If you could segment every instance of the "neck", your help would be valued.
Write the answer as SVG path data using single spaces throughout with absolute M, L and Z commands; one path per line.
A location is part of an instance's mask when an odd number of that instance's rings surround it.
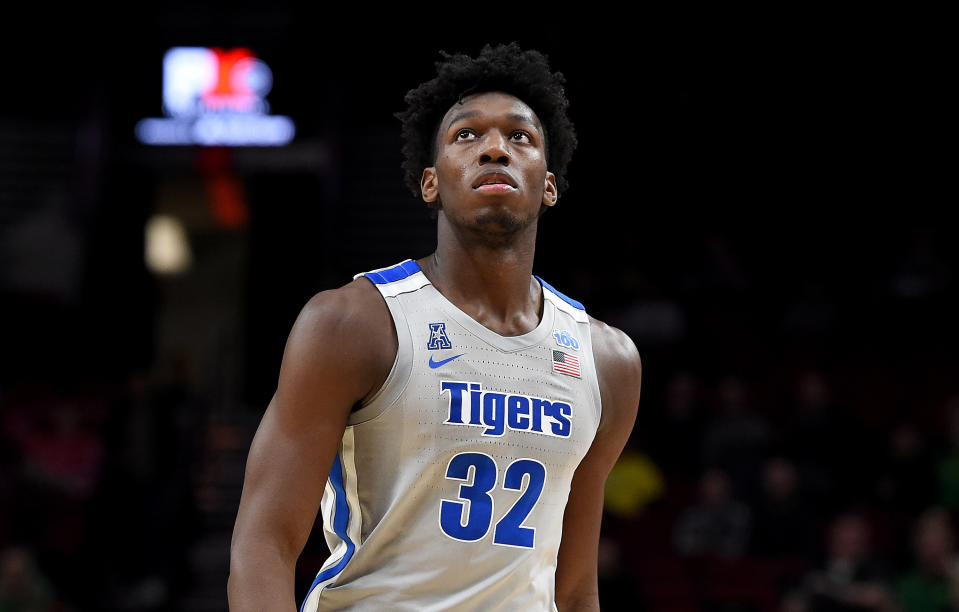
M 536 232 L 536 222 L 510 235 L 490 236 L 488 232 L 473 231 L 452 225 L 441 210 L 438 220 L 438 239 L 436 252 L 420 261 L 420 266 L 434 287 L 459 308 L 483 325 L 495 332 L 505 336 L 521 335 L 535 328 L 540 320 L 542 308 L 542 295 L 538 284 L 532 277 Z

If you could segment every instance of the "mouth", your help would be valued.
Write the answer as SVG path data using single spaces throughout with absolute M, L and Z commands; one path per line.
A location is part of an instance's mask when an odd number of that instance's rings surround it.
M 477 190 L 495 190 L 499 191 L 508 190 L 513 190 L 517 188 L 516 182 L 510 175 L 503 172 L 487 172 L 478 177 L 471 187 Z

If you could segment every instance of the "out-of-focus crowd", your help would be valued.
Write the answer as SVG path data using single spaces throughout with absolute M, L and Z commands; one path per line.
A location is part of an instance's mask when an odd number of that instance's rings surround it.
M 207 412 L 180 374 L 161 382 L 137 373 L 123 386 L 52 390 L 27 384 L 3 389 L 0 425 L 0 544 L 0 611 L 174 610 L 178 598 L 191 584 L 187 556 L 198 531 L 197 472 L 201 468 Z
M 610 318 L 632 334 L 644 356 L 645 387 L 638 421 L 630 444 L 607 484 L 607 517 L 602 547 L 602 592 L 609 609 L 845 611 L 862 610 L 917 612 L 959 610 L 959 547 L 955 533 L 959 514 L 959 381 L 951 316 L 957 301 L 951 266 L 928 229 L 889 246 L 889 258 L 855 281 L 860 295 L 842 294 L 844 262 L 825 265 L 792 288 L 775 285 L 790 299 L 763 299 L 763 291 L 776 291 L 745 271 L 757 262 L 736 256 L 735 248 L 719 234 L 707 240 L 703 264 L 685 285 L 681 273 L 669 291 L 653 291 L 645 278 L 638 299 L 610 312 Z
M 936 249 L 923 241 L 903 249 L 875 293 L 838 294 L 836 277 L 766 286 L 735 251 L 736 242 L 714 232 L 703 237 L 701 258 L 679 263 L 658 262 L 659 284 L 637 270 L 615 269 L 611 280 L 578 276 L 559 284 L 597 316 L 627 331 L 635 340 L 645 363 L 643 392 L 636 429 L 607 483 L 606 514 L 600 550 L 601 597 L 607 610 L 739 610 L 805 612 L 856 610 L 919 612 L 959 609 L 959 552 L 955 531 L 959 508 L 959 388 L 949 318 L 957 299 L 948 259 L 934 257 Z M 135 372 L 117 386 L 75 385 L 54 390 L 44 384 L 11 384 L 0 389 L 0 611 L 188 610 L 184 598 L 203 578 L 196 563 L 226 563 L 228 541 L 209 555 L 187 559 L 205 528 L 203 467 L 215 453 L 210 405 L 223 398 L 201 396 L 185 359 L 158 372 Z M 220 507 L 235 510 L 243 470 L 229 474 L 237 497 L 219 500 Z M 217 575 L 210 590 L 221 599 L 226 577 Z M 323 544 L 317 538 L 304 554 L 323 556 Z M 253 418 L 238 440 L 252 435 Z

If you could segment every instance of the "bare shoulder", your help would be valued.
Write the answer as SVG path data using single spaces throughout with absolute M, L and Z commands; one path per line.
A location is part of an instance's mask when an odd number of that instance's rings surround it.
M 594 358 L 603 404 L 603 412 L 602 427 L 615 423 L 619 425 L 629 424 L 630 429 L 637 413 L 641 386 L 642 366 L 640 354 L 635 344 L 629 336 L 621 330 L 596 319 L 590 316 L 590 324 Z
M 328 332 L 332 331 L 348 334 L 364 330 L 374 334 L 390 332 L 391 322 L 389 311 L 382 297 L 371 282 L 364 278 L 358 278 L 339 288 L 321 291 L 314 296 L 303 306 L 293 330 L 308 334 L 318 331 Z
M 641 366 L 641 359 L 636 345 L 626 333 L 619 329 L 590 316 L 590 325 L 594 356 L 599 367 L 601 362 L 605 370 L 609 368 L 616 370 L 622 369 L 627 370 L 635 369 L 638 376 Z
M 372 283 L 364 278 L 359 278 L 341 287 L 317 293 L 303 306 L 290 332 L 281 370 L 281 389 L 285 372 L 296 375 L 300 371 L 318 380 L 328 379 L 332 376 L 343 384 L 351 380 L 354 393 L 359 393 L 355 400 L 360 401 L 377 390 L 388 374 L 396 355 L 397 345 L 396 334 L 391 316 L 383 298 Z

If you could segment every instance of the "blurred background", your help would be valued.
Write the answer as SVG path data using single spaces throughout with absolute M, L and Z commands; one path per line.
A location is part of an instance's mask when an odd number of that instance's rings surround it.
M 631 442 L 608 482 L 600 565 L 604 610 L 950 610 L 959 607 L 959 557 L 952 533 L 959 508 L 959 400 L 955 229 L 941 212 L 956 196 L 946 183 L 947 39 L 905 23 L 817 20 L 815 28 L 770 19 L 762 31 L 691 19 L 522 20 L 470 18 L 463 23 L 373 24 L 318 9 L 221 9 L 195 4 L 110 15 L 90 11 L 6 18 L 0 122 L 0 610 L 225 611 L 229 545 L 250 438 L 274 390 L 286 337 L 300 309 L 316 292 L 348 283 L 354 273 L 429 254 L 435 245 L 435 222 L 403 186 L 398 120 L 406 90 L 431 77 L 440 50 L 475 54 L 485 42 L 516 42 L 548 53 L 554 69 L 563 72 L 580 143 L 569 170 L 570 189 L 541 223 L 535 273 L 635 339 L 644 362 L 643 397 Z M 299 602 L 327 553 L 318 525 L 297 567 Z

